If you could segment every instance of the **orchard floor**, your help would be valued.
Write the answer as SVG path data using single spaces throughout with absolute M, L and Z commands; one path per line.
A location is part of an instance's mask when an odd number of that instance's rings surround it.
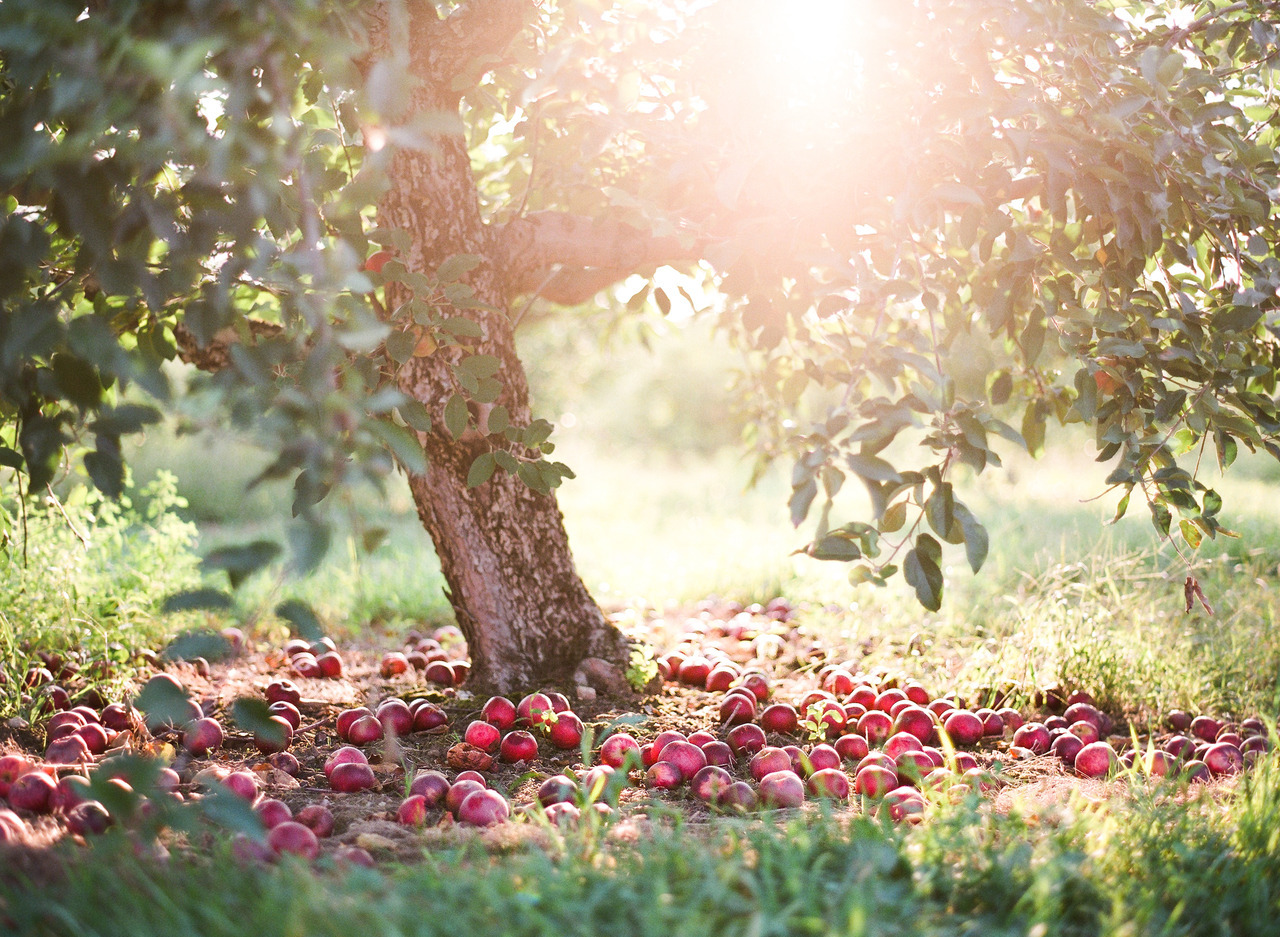
M 334 833 L 320 840 L 322 858 L 345 846 L 361 847 L 378 863 L 410 863 L 445 844 L 477 841 L 498 849 L 546 841 L 553 831 L 536 804 L 540 783 L 552 775 L 579 775 L 598 757 L 588 744 L 562 751 L 541 740 L 537 760 L 506 764 L 496 757 L 484 773 L 489 785 L 508 798 L 514 821 L 481 830 L 458 822 L 444 807 L 431 808 L 422 826 L 398 823 L 397 811 L 415 772 L 437 769 L 451 778 L 470 763 L 460 737 L 486 700 L 462 686 L 443 688 L 424 682 L 414 669 L 390 679 L 379 674 L 384 653 L 401 648 L 371 644 L 341 649 L 345 667 L 340 679 L 299 677 L 281 648 L 258 645 L 216 663 L 175 661 L 140 671 L 138 686 L 157 668 L 172 674 L 204 711 L 229 727 L 223 746 L 203 759 L 186 752 L 177 731 L 150 733 L 140 724 L 118 736 L 100 761 L 122 753 L 155 754 L 178 772 L 182 796 L 198 802 L 212 770 L 247 770 L 255 773 L 262 796 L 282 800 L 295 814 L 308 804 L 325 804 L 334 815 Z M 722 654 L 743 670 L 767 674 L 771 699 L 800 707 L 802 697 L 818 688 L 821 669 L 835 663 L 878 686 L 897 683 L 902 675 L 882 668 L 862 675 L 857 661 L 824 647 L 790 619 L 786 605 L 772 614 L 710 603 L 660 616 L 621 611 L 616 618 L 638 628 L 659 653 Z M 1151 788 L 1151 781 L 1136 770 L 1120 771 L 1110 779 L 1081 778 L 1052 753 L 1034 756 L 1012 745 L 1009 731 L 966 748 L 993 782 L 980 795 L 993 811 L 1032 817 L 1069 803 L 1083 809 Z M 645 693 L 613 694 L 575 686 L 543 689 L 562 689 L 586 727 L 587 742 L 624 730 L 644 744 L 663 731 L 725 733 L 719 710 L 725 694 L 681 684 L 678 680 L 656 680 Z M 373 706 L 390 697 L 431 700 L 449 715 L 449 725 L 364 746 L 377 780 L 373 789 L 356 793 L 336 793 L 325 779 L 324 762 L 343 742 L 334 730 L 338 713 L 354 706 Z M 250 733 L 235 730 L 231 710 L 239 698 L 261 698 L 269 681 L 290 678 L 300 691 L 302 723 L 289 748 L 300 766 L 293 776 L 271 766 L 257 750 Z M 672 790 L 650 789 L 640 768 L 620 793 L 606 835 L 627 840 L 677 815 L 694 830 L 727 813 L 696 799 L 685 785 Z M 59 812 L 23 814 L 23 830 L 3 845 L 7 866 L 34 869 L 62 863 L 70 854 L 48 847 L 73 838 Z M 1013 704 L 1029 722 L 1062 713 L 1068 693 L 1082 688 L 1010 686 L 987 688 L 983 698 L 956 701 L 974 708 Z M 13 720 L 0 732 L 0 754 L 23 752 L 37 761 L 45 748 L 42 727 Z M 798 810 L 760 813 L 784 818 L 806 813 L 847 817 L 876 810 L 876 801 L 855 795 L 838 803 L 811 800 Z M 1227 797 L 1238 782 L 1233 775 L 1167 789 L 1172 799 Z M 1135 743 L 1142 752 L 1150 740 L 1115 714 L 1110 741 L 1119 752 Z M 160 833 L 165 850 L 203 849 L 211 834 Z M 767 744 L 811 746 L 816 738 L 803 730 L 793 734 L 770 733 Z M 730 767 L 735 778 L 751 780 L 743 757 Z M 930 697 L 943 695 L 949 687 L 929 687 Z M 58 774 L 79 773 L 79 768 L 63 767 Z

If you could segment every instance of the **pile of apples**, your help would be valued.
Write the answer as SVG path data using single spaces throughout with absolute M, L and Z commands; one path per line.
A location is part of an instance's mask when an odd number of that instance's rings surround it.
M 384 679 L 390 679 L 406 673 L 420 673 L 427 682 L 444 687 L 456 687 L 463 684 L 469 675 L 470 663 L 464 658 L 452 658 L 445 647 L 462 645 L 465 652 L 461 631 L 455 626 L 444 626 L 439 628 L 430 636 L 421 636 L 411 632 L 403 651 L 395 651 L 384 654 L 380 662 L 379 673 Z

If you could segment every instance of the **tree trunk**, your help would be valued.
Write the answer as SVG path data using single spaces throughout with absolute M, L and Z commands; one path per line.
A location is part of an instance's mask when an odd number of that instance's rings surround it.
M 378 205 L 378 225 L 408 231 L 413 245 L 402 259 L 409 270 L 430 275 L 450 256 L 474 253 L 485 260 L 465 278 L 478 300 L 500 312 L 471 308 L 446 310 L 480 324 L 484 337 L 469 349 L 444 346 L 408 359 L 396 372 L 399 388 L 425 405 L 432 419 L 432 432 L 419 434 L 430 466 L 425 474 L 410 476 L 410 486 L 419 515 L 434 542 L 452 604 L 472 655 L 471 682 L 506 694 L 566 680 L 585 657 L 600 657 L 622 664 L 628 651 L 625 639 L 603 616 L 576 571 L 555 496 L 536 493 L 515 476 L 499 469 L 490 480 L 472 489 L 466 480 L 475 456 L 494 448 L 518 449 L 499 435 L 485 435 L 487 415 L 496 403 L 506 407 L 512 425 L 525 426 L 530 420 L 527 379 L 516 352 L 495 233 L 483 223 L 465 140 L 460 134 L 437 136 L 432 153 L 401 148 L 393 155 L 389 169 L 392 186 Z M 453 367 L 466 354 L 493 354 L 500 362 L 501 395 L 493 405 L 471 406 L 470 428 L 456 440 L 445 427 L 446 402 L 460 389 Z M 459 100 L 446 75 L 430 75 L 414 92 L 414 108 L 423 113 L 457 111 Z M 387 308 L 393 310 L 413 297 L 403 284 L 387 284 Z

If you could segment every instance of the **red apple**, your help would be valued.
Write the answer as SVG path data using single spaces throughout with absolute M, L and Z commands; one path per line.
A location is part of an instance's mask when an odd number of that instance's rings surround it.
M 550 722 L 555 710 L 550 698 L 545 694 L 539 692 L 530 694 L 521 699 L 516 707 L 517 717 L 517 724 L 523 727 L 536 727 Z
M 287 749 L 293 740 L 293 728 L 284 717 L 272 715 L 268 720 L 274 728 L 265 726 L 259 731 L 254 733 L 254 745 L 262 754 L 267 755 Z
M 538 801 L 545 808 L 557 803 L 568 803 L 574 801 L 579 792 L 579 786 L 574 780 L 565 775 L 561 774 L 548 778 L 540 785 L 537 795 Z
M 733 752 L 727 743 L 717 740 L 713 740 L 701 746 L 702 751 L 707 760 L 707 764 L 727 768 L 732 767 L 734 759 Z
M 489 723 L 481 720 L 475 720 L 469 724 L 464 734 L 464 741 L 485 751 L 492 753 L 498 751 L 502 738 L 502 734 L 496 727 Z
M 891 818 L 896 821 L 918 822 L 922 817 L 926 807 L 926 803 L 922 795 L 914 788 L 902 786 L 889 791 L 885 794 L 881 802 L 881 809 L 887 810 Z
M 733 782 L 732 776 L 724 768 L 713 765 L 706 765 L 694 774 L 690 782 L 691 791 L 698 799 L 708 803 L 717 803 L 723 794 Z
M 311 804 L 302 808 L 293 819 L 311 829 L 317 837 L 323 838 L 331 835 L 334 829 L 334 817 L 328 807 L 322 804 Z
M 436 704 L 424 701 L 413 707 L 413 731 L 427 731 L 448 725 L 448 717 L 444 710 Z
M 859 735 L 850 734 L 842 736 L 834 742 L 834 748 L 844 761 L 856 762 L 866 756 L 870 750 L 866 739 Z
M 327 759 L 323 769 L 326 777 L 331 777 L 332 773 L 341 763 L 352 763 L 368 765 L 368 759 L 362 751 L 352 746 L 344 746 L 334 751 Z
M 751 691 L 756 697 L 758 702 L 763 702 L 768 699 L 770 691 L 769 679 L 766 675 L 757 671 L 751 671 L 743 674 L 735 684 Z
M 428 803 L 422 795 L 410 795 L 401 802 L 397 811 L 397 821 L 402 825 L 414 827 L 419 827 L 425 825 L 428 815 Z
M 877 744 L 885 740 L 892 734 L 893 722 L 890 716 L 886 713 L 877 709 L 868 711 L 857 723 L 857 732 L 864 737 L 872 744 Z
M 793 706 L 783 703 L 776 703 L 769 706 L 760 714 L 759 721 L 760 726 L 767 732 L 792 734 L 798 731 L 799 723 L 798 714 Z
M 682 783 L 685 777 L 677 766 L 669 762 L 659 760 L 650 766 L 646 774 L 646 782 L 648 787 L 660 789 L 674 789 Z
M 850 786 L 848 776 L 840 769 L 827 767 L 816 770 L 809 777 L 807 783 L 807 790 L 814 796 L 827 799 L 842 800 L 848 800 L 850 793 Z
M 65 817 L 68 829 L 72 833 L 79 836 L 100 835 L 108 829 L 112 821 L 110 816 L 103 805 L 95 801 L 85 801 L 74 806 L 67 812 Z
M 766 744 L 765 732 L 757 725 L 750 723 L 746 723 L 736 726 L 728 732 L 726 739 L 729 746 L 736 756 L 750 756 L 762 750 Z
M 1190 728 L 1194 736 L 1206 742 L 1213 742 L 1222 726 L 1219 721 L 1211 717 L 1202 715 L 1195 718 L 1192 722 Z
M 11 783 L 8 794 L 9 803 L 15 808 L 37 813 L 50 813 L 57 786 L 53 778 L 42 771 L 33 770 L 23 774 Z
M 1051 745 L 1051 752 L 1068 765 L 1074 766 L 1076 756 L 1086 744 L 1081 738 L 1073 733 L 1067 732 L 1058 736 Z
M 485 827 L 503 822 L 510 816 L 510 806 L 504 797 L 497 792 L 489 789 L 481 789 L 470 794 L 460 805 L 458 812 L 458 821 L 471 825 Z
M 442 803 L 449 790 L 450 785 L 445 775 L 438 771 L 430 770 L 420 770 L 414 777 L 410 785 L 409 794 L 423 796 L 429 807 L 434 807 Z
M 84 738 L 77 734 L 73 734 L 62 738 L 56 739 L 48 745 L 45 755 L 45 760 L 51 764 L 80 764 L 90 759 L 90 751 Z
M 287 679 L 278 679 L 270 682 L 265 689 L 264 694 L 268 703 L 283 701 L 289 702 L 297 708 L 301 703 L 301 694 L 297 686 Z
M 469 779 L 457 779 L 450 788 L 445 797 L 445 808 L 457 818 L 461 803 L 473 793 L 487 789 L 485 785 L 475 780 Z
M 329 776 L 330 785 L 333 790 L 343 793 L 352 793 L 371 789 L 377 785 L 376 777 L 370 765 L 354 762 L 344 762 L 337 765 Z
M 195 721 L 185 728 L 183 736 L 183 746 L 194 755 L 201 757 L 220 747 L 224 738 L 223 730 L 219 722 L 212 718 L 206 717 Z
M 691 778 L 700 770 L 707 765 L 707 759 L 702 750 L 690 742 L 681 740 L 676 740 L 664 745 L 661 754 L 661 759 L 675 766 L 680 772 L 682 778 Z
M 1013 745 L 1027 749 L 1036 754 L 1043 754 L 1049 750 L 1051 742 L 1048 729 L 1044 724 L 1032 722 L 1024 724 L 1015 731 L 1013 738 Z
M 295 855 L 310 861 L 319 856 L 319 844 L 315 833 L 309 828 L 293 820 L 281 823 L 269 830 L 267 838 L 268 845 L 276 855 Z
M 629 752 L 634 752 L 634 757 L 638 758 L 640 753 L 640 745 L 630 734 L 618 732 L 608 737 L 600 746 L 600 759 L 604 764 L 614 768 L 621 768 L 626 760 Z
M 854 787 L 857 794 L 874 799 L 880 798 L 898 786 L 898 778 L 895 771 L 876 765 L 868 765 L 856 771 Z
M 248 771 L 237 771 L 227 774 L 222 780 L 222 784 L 238 796 L 252 804 L 258 799 L 258 783 L 256 775 Z
M 719 797 L 718 804 L 722 809 L 737 811 L 749 811 L 756 808 L 758 801 L 756 793 L 746 781 L 735 781 L 726 788 Z
M 101 720 L 103 726 L 117 732 L 129 730 L 136 716 L 135 712 L 122 703 L 113 703 L 102 709 Z
M 1229 742 L 1217 742 L 1209 747 L 1202 759 L 1212 775 L 1218 776 L 1238 773 L 1243 767 L 1243 755 L 1239 747 Z
M 408 706 L 403 700 L 396 698 L 389 698 L 380 703 L 375 713 L 376 717 L 383 727 L 384 734 L 393 734 L 397 736 L 405 736 L 413 730 L 414 717 Z
M 769 746 L 762 749 L 751 757 L 749 764 L 749 770 L 753 778 L 759 783 L 766 775 L 781 771 L 794 772 L 790 756 L 783 749 Z
M 336 650 L 330 650 L 320 654 L 316 658 L 316 665 L 321 677 L 329 679 L 338 679 L 342 677 L 344 666 L 342 657 Z
M 745 692 L 743 693 L 733 693 L 724 697 L 719 707 L 719 717 L 722 725 L 734 725 L 749 722 L 755 717 L 756 700 L 752 694 Z
M 377 273 L 381 273 L 386 263 L 396 258 L 392 252 L 385 250 L 378 250 L 369 255 L 363 266 L 366 271 Z
M 503 762 L 510 763 L 536 760 L 538 756 L 538 747 L 537 742 L 533 735 L 523 730 L 516 730 L 501 738 L 500 747 L 500 757 Z M 479 723 L 497 732 L 496 728 L 487 723 Z
M 786 770 L 778 770 L 765 775 L 759 780 L 761 801 L 766 805 L 777 808 L 794 808 L 803 805 L 805 797 L 805 784 L 789 766 Z
M 404 654 L 399 652 L 387 652 L 381 659 L 379 670 L 380 675 L 385 679 L 389 679 L 407 672 L 410 666 Z
M 269 715 L 274 715 L 279 716 L 289 722 L 291 729 L 296 731 L 300 728 L 302 723 L 301 714 L 298 708 L 293 704 L 286 701 L 282 700 L 269 704 L 268 709 Z
M 375 868 L 375 862 L 370 853 L 361 847 L 347 844 L 339 846 L 333 853 L 333 860 L 340 866 L 350 865 L 366 868 Z
M 952 710 L 944 719 L 943 724 L 944 730 L 955 745 L 972 746 L 981 740 L 986 734 L 986 728 L 982 720 L 975 714 L 966 710 Z
M 268 830 L 284 822 L 293 820 L 293 814 L 289 807 L 280 800 L 271 798 L 263 798 L 255 804 L 254 811 Z
M 10 785 L 20 776 L 32 770 L 33 766 L 30 760 L 22 754 L 13 753 L 0 756 L 0 796 L 7 797 Z
M 454 674 L 452 669 L 446 662 L 437 660 L 429 663 L 423 673 L 424 679 L 431 683 L 444 686 L 453 686 Z
M 348 741 L 356 745 L 366 745 L 380 740 L 383 736 L 383 726 L 379 719 L 373 714 L 361 716 L 351 723 L 348 732 Z
M 1076 755 L 1074 761 L 1075 770 L 1086 777 L 1095 778 L 1107 777 L 1117 769 L 1118 759 L 1114 749 L 1106 742 L 1100 741 L 1084 745 Z
M 580 746 L 583 735 L 583 725 L 579 717 L 571 711 L 559 711 L 556 716 L 556 721 L 551 725 L 549 737 L 553 746 L 562 750 L 574 749 Z
M 517 719 L 516 705 L 504 696 L 496 696 L 490 698 L 484 705 L 481 711 L 482 718 L 502 731 L 509 731 L 514 727 Z
M 896 761 L 901 754 L 910 751 L 918 752 L 923 750 L 923 746 L 919 738 L 908 732 L 898 732 L 886 740 L 882 748 L 885 755 Z

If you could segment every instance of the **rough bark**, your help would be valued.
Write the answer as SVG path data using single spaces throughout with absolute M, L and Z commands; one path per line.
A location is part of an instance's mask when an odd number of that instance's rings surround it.
M 451 600 L 472 655 L 472 681 L 510 693 L 568 678 L 583 658 L 597 656 L 623 663 L 627 647 L 622 635 L 605 619 L 576 572 L 562 518 L 554 496 L 535 493 L 517 478 L 501 471 L 481 486 L 470 489 L 465 481 L 474 457 L 489 447 L 510 446 L 501 437 L 485 436 L 474 427 L 455 440 L 445 428 L 444 406 L 459 389 L 451 366 L 463 352 L 444 347 L 405 362 L 395 377 L 401 389 L 423 403 L 433 418 L 433 432 L 420 435 L 429 462 L 428 472 L 410 477 L 410 486 L 420 518 L 435 544 Z M 452 311 L 479 323 L 485 336 L 469 353 L 494 355 L 502 364 L 496 376 L 504 387 L 497 403 L 506 407 L 513 425 L 527 425 L 530 415 L 526 375 L 515 350 L 511 320 L 504 310 L 511 289 L 504 276 L 499 239 L 483 222 L 464 138 L 460 135 L 438 137 L 433 152 L 399 150 L 393 155 L 389 171 L 393 186 L 378 205 L 378 224 L 410 232 L 413 246 L 402 259 L 410 270 L 429 274 L 453 254 L 475 254 L 486 260 L 466 278 L 479 300 L 504 312 L 464 309 Z M 527 5 L 507 0 L 481 0 L 438 22 L 429 3 L 414 6 L 410 54 L 413 67 L 422 84 L 414 91 L 414 107 L 425 112 L 456 110 L 460 100 L 453 81 L 475 56 L 501 51 L 520 23 L 514 14 Z M 388 284 L 387 307 L 393 309 L 410 298 L 404 286 Z M 371 34 L 387 36 L 385 20 Z

